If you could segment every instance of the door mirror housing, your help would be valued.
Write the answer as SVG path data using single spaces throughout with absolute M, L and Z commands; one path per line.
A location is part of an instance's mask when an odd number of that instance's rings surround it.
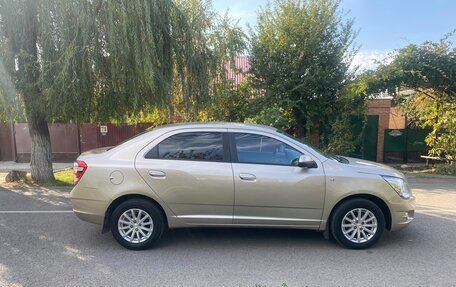
M 298 160 L 298 166 L 304 168 L 317 168 L 317 163 L 309 156 L 305 155 L 301 155 Z

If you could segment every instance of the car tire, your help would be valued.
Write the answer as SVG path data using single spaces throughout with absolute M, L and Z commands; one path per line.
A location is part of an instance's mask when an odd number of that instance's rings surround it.
M 330 230 L 331 234 L 338 244 L 346 248 L 353 249 L 365 249 L 374 245 L 381 237 L 385 229 L 385 218 L 383 212 L 376 204 L 369 200 L 360 198 L 346 200 L 336 208 L 330 221 Z
M 141 250 L 148 249 L 159 241 L 165 228 L 165 223 L 164 216 L 160 209 L 152 202 L 142 199 L 130 199 L 117 206 L 112 213 L 110 220 L 110 228 L 113 236 L 119 244 L 128 249 L 133 250 Z

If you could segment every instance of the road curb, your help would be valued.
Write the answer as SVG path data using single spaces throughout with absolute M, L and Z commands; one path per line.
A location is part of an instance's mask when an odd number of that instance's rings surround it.
M 444 175 L 429 173 L 418 173 L 403 171 L 407 178 L 431 178 L 448 179 L 452 179 L 456 180 L 456 176 Z

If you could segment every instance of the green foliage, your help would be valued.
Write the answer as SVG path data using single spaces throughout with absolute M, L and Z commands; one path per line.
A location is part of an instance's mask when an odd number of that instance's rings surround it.
M 354 152 L 357 147 L 361 145 L 362 129 L 360 133 L 355 133 L 356 127 L 355 121 L 362 121 L 361 125 L 363 128 L 367 118 L 367 99 L 366 92 L 364 88 L 363 80 L 360 78 L 347 84 L 345 88 L 340 93 L 340 95 L 335 103 L 329 108 L 329 112 L 334 115 L 334 120 L 330 126 L 330 131 L 322 134 L 320 138 L 321 144 L 325 151 L 332 154 L 343 155 L 348 156 Z
M 146 112 L 148 113 L 141 112 L 137 115 L 127 118 L 126 122 L 124 122 L 128 124 L 149 123 L 153 123 L 155 127 L 156 126 L 167 124 L 172 122 L 170 114 L 170 109 L 156 107 L 151 110 L 152 111 Z M 113 122 L 118 124 L 122 124 L 122 122 Z
M 205 87 L 206 93 L 203 97 L 185 96 L 199 93 L 197 89 L 189 87 L 187 79 L 173 82 L 173 100 L 170 114 L 174 114 L 177 120 L 189 121 L 202 120 L 208 120 L 208 108 L 220 102 L 220 98 L 225 95 L 230 96 L 233 94 L 233 87 L 231 82 L 227 78 L 227 65 L 234 62 L 235 57 L 246 50 L 246 36 L 237 22 L 230 18 L 227 13 L 222 16 L 213 11 L 210 1 L 192 0 L 190 1 L 177 1 L 178 6 L 184 15 L 185 15 L 190 27 L 193 27 L 193 38 L 192 42 L 193 48 L 198 50 L 196 55 L 200 55 L 204 60 L 202 65 L 194 66 L 199 71 L 205 71 L 201 78 L 189 77 L 190 80 L 194 81 L 194 87 Z M 177 65 L 176 70 L 182 69 L 182 65 Z M 185 74 L 187 69 L 183 69 Z
M 32 140 L 31 167 L 33 179 L 39 181 L 53 181 L 50 138 L 47 123 L 51 121 L 96 122 L 134 122 L 141 118 L 152 118 L 161 121 L 166 117 L 171 121 L 176 119 L 175 110 L 182 120 L 194 119 L 199 115 L 204 104 L 210 102 L 210 97 L 228 89 L 225 67 L 228 60 L 245 48 L 245 36 L 239 26 L 226 15 L 222 18 L 212 11 L 210 1 L 200 0 L 183 1 L 175 0 L 136 1 L 106 0 L 0 0 L 0 119 L 7 120 L 26 118 Z
M 411 44 L 404 48 L 397 51 L 391 62 L 380 66 L 377 71 L 366 74 L 365 79 L 368 91 L 373 94 L 385 91 L 396 95 L 396 100 L 401 103 L 410 123 L 425 128 L 430 128 L 431 132 L 425 141 L 430 148 L 430 155 L 443 156 L 455 159 L 456 157 L 456 49 L 449 39 L 453 34 L 449 34 L 439 42 L 426 42 L 420 45 Z
M 246 80 L 241 83 L 238 87 L 234 87 L 226 89 L 220 89 L 219 93 L 213 96 L 211 104 L 207 110 L 207 119 L 213 121 L 243 122 L 248 115 L 250 110 L 250 105 L 249 98 L 251 97 L 252 91 L 247 81 L 247 77 Z
M 332 126 L 332 135 L 331 140 L 325 150 L 327 153 L 341 155 L 349 155 L 354 151 L 356 147 L 356 143 L 354 139 L 354 136 L 350 128 L 350 121 L 349 117 L 338 117 Z
M 312 0 L 300 1 L 290 0 L 274 1 L 274 6 L 268 5 L 258 13 L 258 26 L 252 37 L 252 66 L 251 71 L 254 77 L 254 86 L 263 91 L 267 103 L 266 108 L 273 107 L 278 111 L 291 116 L 291 127 L 298 137 L 310 136 L 312 128 L 318 126 L 323 129 L 330 130 L 331 123 L 335 120 L 334 106 L 341 95 L 341 91 L 353 76 L 349 71 L 349 64 L 354 54 L 353 43 L 355 35 L 352 28 L 353 20 L 345 20 L 339 8 L 339 1 L 327 0 L 322 1 Z
M 254 116 L 250 118 L 245 119 L 246 124 L 247 123 L 260 124 L 274 127 L 285 131 L 291 129 L 291 121 L 290 117 L 284 109 L 276 105 L 271 106 L 263 108 Z
M 0 121 L 19 120 L 24 120 L 21 101 L 12 82 L 11 76 L 4 66 L 0 60 Z
M 451 33 L 439 42 L 433 42 L 429 41 L 425 42 L 420 45 L 412 44 L 396 51 L 391 62 L 382 64 L 378 68 L 375 72 L 369 72 L 370 76 L 368 82 L 370 93 L 378 93 L 386 90 L 392 94 L 397 94 L 402 91 L 408 89 L 428 95 L 430 97 L 443 102 L 456 102 L 456 75 L 455 71 L 456 51 L 452 43 L 449 39 L 454 35 Z
M 157 108 L 163 109 L 165 113 L 172 113 L 175 108 L 188 114 L 188 118 L 195 118 L 211 97 L 227 91 L 225 64 L 246 47 L 244 34 L 238 25 L 226 15 L 222 18 L 212 10 L 211 2 L 203 0 L 182 1 L 174 0 L 138 1 L 116 1 L 96 0 L 92 1 L 48 0 L 1 0 L 0 4 L 1 54 L 5 70 L 0 69 L 0 75 L 5 74 L 0 83 L 0 112 L 7 118 L 11 118 L 11 107 L 18 103 L 16 95 L 20 95 L 26 114 L 36 110 L 49 121 L 108 121 L 125 122 L 142 114 L 155 113 Z M 27 44 L 39 49 L 39 57 L 27 50 Z M 34 9 L 29 16 L 25 8 L 31 2 Z M 34 38 L 23 32 L 33 29 Z
M 204 111 L 200 112 L 200 120 L 207 121 L 216 121 L 239 122 L 243 122 L 248 112 L 248 102 L 244 96 L 236 90 L 226 90 L 220 92 L 219 95 L 215 96 L 209 107 Z
M 449 175 L 456 176 L 456 164 L 452 163 L 454 164 L 445 164 L 437 165 L 434 172 L 440 174 L 445 175 Z
M 422 127 L 431 129 L 431 131 L 425 140 L 430 149 L 429 150 L 429 154 L 433 156 L 444 157 L 452 159 L 456 159 L 456 103 L 442 103 L 422 93 L 418 93 L 403 100 L 402 105 L 409 119 L 413 121 L 417 125 Z

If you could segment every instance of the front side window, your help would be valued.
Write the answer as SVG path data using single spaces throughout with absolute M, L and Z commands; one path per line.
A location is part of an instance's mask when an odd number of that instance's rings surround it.
M 299 157 L 302 153 L 288 145 L 276 139 L 261 135 L 256 134 L 236 133 L 234 135 L 234 139 L 236 147 L 238 162 L 242 163 L 265 164 L 283 165 L 296 166 L 298 162 Z
M 224 161 L 223 140 L 222 133 L 216 132 L 188 132 L 173 135 L 164 140 L 155 147 L 149 152 L 147 153 L 146 158 L 170 159 L 185 160 L 216 161 Z

